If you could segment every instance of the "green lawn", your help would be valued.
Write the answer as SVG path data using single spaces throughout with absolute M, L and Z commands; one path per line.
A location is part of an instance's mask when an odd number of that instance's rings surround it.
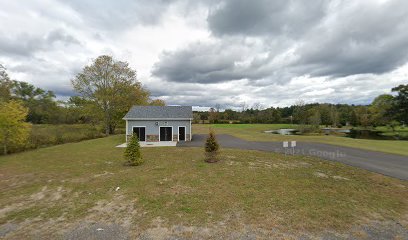
M 243 139 L 251 141 L 283 141 L 292 140 L 314 142 L 318 142 L 336 145 L 351 147 L 397 154 L 408 156 L 408 141 L 388 140 L 380 140 L 354 139 L 345 137 L 329 135 L 319 135 L 315 136 L 305 135 L 297 135 L 287 136 L 268 133 L 264 133 L 265 130 L 269 130 L 283 128 L 295 128 L 297 125 L 283 124 L 195 124 L 193 127 L 193 133 L 207 133 L 210 127 L 214 129 L 217 134 L 230 134 Z
M 71 143 L 0 157 L 0 227 L 6 223 L 21 226 L 6 236 L 15 239 L 31 238 L 33 233 L 39 233 L 46 238 L 56 238 L 79 223 L 88 221 L 115 222 L 130 229 L 132 238 L 160 222 L 160 227 L 183 226 L 204 227 L 210 229 L 218 227 L 232 231 L 240 230 L 243 225 L 261 229 L 273 229 L 293 234 L 311 233 L 318 234 L 323 230 L 349 231 L 350 227 L 376 220 L 383 221 L 392 219 L 406 224 L 408 209 L 408 183 L 341 164 L 304 156 L 289 156 L 273 153 L 227 149 L 222 149 L 221 161 L 214 164 L 205 163 L 202 148 L 144 148 L 142 152 L 146 163 L 138 167 L 124 167 L 122 158 L 123 150 L 113 146 L 123 142 L 124 136 L 114 136 L 75 143 Z

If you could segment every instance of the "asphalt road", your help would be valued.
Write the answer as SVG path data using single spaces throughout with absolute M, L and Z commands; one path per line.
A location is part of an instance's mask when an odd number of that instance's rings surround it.
M 408 180 L 408 157 L 400 155 L 379 152 L 360 149 L 313 142 L 297 142 L 297 146 L 295 148 L 295 154 L 315 156 L 320 158 L 339 162 L 389 176 L 405 180 Z M 292 148 L 283 148 L 283 142 L 263 142 L 247 141 L 230 135 L 222 134 L 217 135 L 217 139 L 222 148 L 233 148 L 264 151 L 285 153 L 292 154 Z M 207 135 L 194 134 L 191 142 L 181 142 L 176 145 L 180 147 L 204 147 L 204 141 Z

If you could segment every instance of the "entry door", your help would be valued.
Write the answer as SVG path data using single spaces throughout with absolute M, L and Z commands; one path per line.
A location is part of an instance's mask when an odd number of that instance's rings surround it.
M 133 127 L 133 134 L 136 134 L 140 142 L 141 141 L 145 141 L 145 127 Z
M 185 135 L 186 127 L 179 127 L 178 130 L 179 137 L 179 141 L 185 141 Z
M 172 127 L 160 127 L 160 141 L 172 141 Z

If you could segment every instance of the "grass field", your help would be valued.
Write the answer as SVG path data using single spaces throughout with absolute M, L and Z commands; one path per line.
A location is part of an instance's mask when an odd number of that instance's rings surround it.
M 208 164 L 203 161 L 203 148 L 144 148 L 142 152 L 146 163 L 139 167 L 123 167 L 122 150 L 113 146 L 123 142 L 124 136 L 114 136 L 77 143 L 71 143 L 0 157 L 0 226 L 17 226 L 5 236 L 11 239 L 23 239 L 39 236 L 43 238 L 57 238 L 79 225 L 94 222 L 116 223 L 128 230 L 132 238 L 144 232 L 169 233 L 175 229 L 188 229 L 183 234 L 189 234 L 188 228 L 203 232 L 220 231 L 238 232 L 245 228 L 269 230 L 279 238 L 289 238 L 305 234 L 318 235 L 327 230 L 339 232 L 350 231 L 351 227 L 377 221 L 396 221 L 408 228 L 408 183 L 344 165 L 304 156 L 289 156 L 264 152 L 223 149 L 220 163 Z
M 243 139 L 251 141 L 283 141 L 292 140 L 314 142 L 318 142 L 336 145 L 351 147 L 384 152 L 398 154 L 408 156 L 408 141 L 388 140 L 380 140 L 358 139 L 328 135 L 329 136 L 323 135 L 312 136 L 306 135 L 294 135 L 288 136 L 266 133 L 263 132 L 266 130 L 285 128 L 295 128 L 296 126 L 288 124 L 195 124 L 193 127 L 193 133 L 207 133 L 210 127 L 214 129 L 217 134 L 230 134 Z

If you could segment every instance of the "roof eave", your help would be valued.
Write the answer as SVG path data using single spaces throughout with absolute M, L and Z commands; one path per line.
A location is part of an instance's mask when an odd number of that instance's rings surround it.
M 139 118 L 138 118 L 125 117 L 121 119 L 125 120 L 191 120 L 194 118 Z

